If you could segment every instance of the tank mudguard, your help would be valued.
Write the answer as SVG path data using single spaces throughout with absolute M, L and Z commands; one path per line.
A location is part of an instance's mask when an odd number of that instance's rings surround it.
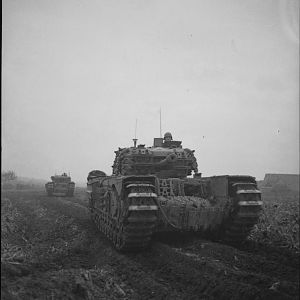
M 141 176 L 143 175 L 139 176 L 108 176 L 104 178 L 99 179 L 98 181 L 101 185 L 103 187 L 108 189 L 112 187 L 116 189 L 118 196 L 122 196 L 122 192 L 124 191 L 124 184 L 130 182 L 142 182 L 147 181 L 151 182 L 155 187 L 157 178 L 156 177 L 151 175 L 147 176 Z

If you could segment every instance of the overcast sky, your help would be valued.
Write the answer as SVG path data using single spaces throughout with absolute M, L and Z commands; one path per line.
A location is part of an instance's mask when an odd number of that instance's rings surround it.
M 137 118 L 137 142 L 151 146 L 154 138 L 160 136 L 159 111 L 161 107 L 162 121 L 162 133 L 170 130 L 175 140 L 182 140 L 184 147 L 194 149 L 198 160 L 199 170 L 205 176 L 228 174 L 250 174 L 262 180 L 265 173 L 299 173 L 299 0 L 194 0 L 88 0 L 2 0 L 2 170 L 12 169 L 20 176 L 47 179 L 55 173 L 70 172 L 73 180 L 84 182 L 90 169 L 100 169 L 110 174 L 115 152 L 120 147 L 132 146 Z

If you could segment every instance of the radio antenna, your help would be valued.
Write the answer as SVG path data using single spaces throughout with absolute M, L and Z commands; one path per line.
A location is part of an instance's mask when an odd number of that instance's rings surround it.
M 135 133 L 133 141 L 134 141 L 134 147 L 136 147 L 137 140 L 136 136 L 137 128 L 137 120 L 136 118 L 135 127 Z
M 160 110 L 160 139 L 162 136 L 161 123 L 161 107 Z

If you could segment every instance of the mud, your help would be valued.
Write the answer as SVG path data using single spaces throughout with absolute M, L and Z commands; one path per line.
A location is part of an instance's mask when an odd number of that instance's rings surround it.
M 1 299 L 299 299 L 299 258 L 297 254 L 279 249 L 272 249 L 249 242 L 242 245 L 226 245 L 199 237 L 178 235 L 174 238 L 154 237 L 151 247 L 145 252 L 123 254 L 116 251 L 105 237 L 99 233 L 90 219 L 87 207 L 87 200 L 83 189 L 77 188 L 73 198 L 48 197 L 43 190 L 27 191 L 10 191 L 2 194 L 2 215 L 1 264 Z

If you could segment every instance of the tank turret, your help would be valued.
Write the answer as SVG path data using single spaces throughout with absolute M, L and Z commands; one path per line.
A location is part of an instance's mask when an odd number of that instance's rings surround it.
M 114 175 L 154 175 L 160 178 L 166 178 L 170 177 L 177 178 L 185 178 L 193 173 L 191 172 L 198 173 L 198 168 L 197 161 L 194 155 L 194 151 L 187 148 L 182 148 L 181 141 L 165 140 L 156 137 L 152 147 L 145 147 L 145 145 L 138 145 L 137 147 L 121 148 L 115 152 L 116 155 L 114 163 L 112 167 Z

